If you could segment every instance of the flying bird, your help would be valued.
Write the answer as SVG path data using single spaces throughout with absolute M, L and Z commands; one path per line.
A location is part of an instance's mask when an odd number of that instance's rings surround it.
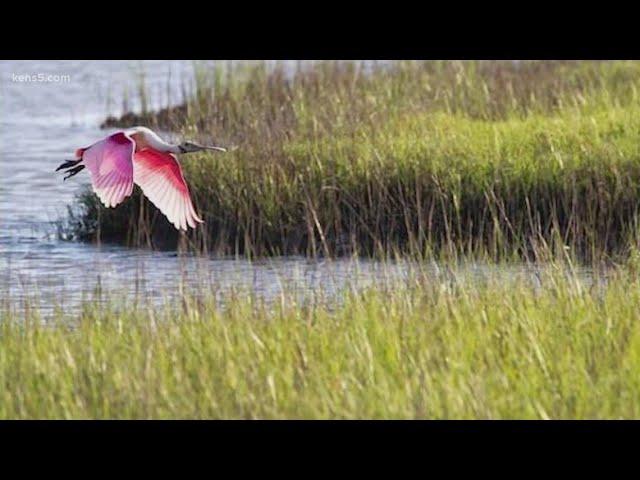
M 89 171 L 93 190 L 105 206 L 114 207 L 124 201 L 132 192 L 134 183 L 140 187 L 145 195 L 167 218 L 179 230 L 187 230 L 187 226 L 193 228 L 203 221 L 196 213 L 190 197 L 189 190 L 176 155 L 207 150 L 226 152 L 225 148 L 217 146 L 205 146 L 190 142 L 171 144 L 164 141 L 153 131 L 145 127 L 133 127 L 113 134 L 85 148 L 77 149 L 74 160 L 67 160 L 56 169 L 67 173 L 64 180 L 77 174 L 85 168 Z

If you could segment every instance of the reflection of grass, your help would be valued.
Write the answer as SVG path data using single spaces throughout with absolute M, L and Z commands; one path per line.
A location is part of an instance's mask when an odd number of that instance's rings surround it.
M 240 147 L 227 155 L 184 156 L 183 163 L 199 212 L 205 217 L 205 225 L 189 236 L 192 248 L 252 254 L 293 253 L 320 254 L 414 252 L 474 253 L 495 259 L 515 254 L 532 258 L 541 247 L 548 251 L 566 247 L 587 259 L 621 251 L 636 240 L 639 175 L 638 153 L 640 63 L 632 62 L 455 62 L 403 62 L 375 68 L 366 76 L 356 63 L 327 63 L 299 70 L 289 82 L 281 69 L 269 70 L 260 65 L 224 74 L 210 67 L 199 70 L 191 100 L 178 108 L 141 116 L 132 115 L 110 124 L 144 124 L 180 131 L 182 135 Z M 127 243 L 175 245 L 177 235 L 155 209 L 136 197 L 114 211 L 101 208 L 93 195 L 82 196 L 86 217 L 98 223 L 102 237 Z M 76 230 L 82 236 L 95 239 L 96 227 Z
M 531 279 L 507 282 L 497 277 L 487 283 L 430 281 L 354 294 L 340 307 L 300 306 L 287 297 L 269 307 L 243 296 L 228 298 L 223 308 L 212 301 L 185 298 L 171 309 L 151 309 L 113 303 L 102 309 L 89 302 L 76 322 L 61 318 L 43 327 L 33 310 L 23 316 L 0 312 L 0 418 L 520 418 L 632 418 L 640 416 L 638 372 L 640 368 L 640 289 L 635 264 L 612 274 L 608 283 L 589 286 L 573 277 L 550 273 L 541 276 L 541 285 L 532 285 Z

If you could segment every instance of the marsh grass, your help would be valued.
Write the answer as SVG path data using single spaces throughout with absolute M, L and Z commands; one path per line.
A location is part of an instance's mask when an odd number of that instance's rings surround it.
M 625 254 L 638 243 L 639 127 L 638 91 L 640 67 L 639 62 L 440 62 L 324 62 L 290 68 L 263 65 L 199 68 L 185 104 L 155 112 L 109 119 L 106 126 L 148 125 L 183 136 L 238 147 L 226 155 L 187 155 L 181 160 L 196 204 L 207 223 L 187 236 L 179 237 L 167 221 L 137 192 L 116 210 L 103 208 L 89 191 L 83 194 L 69 225 L 77 238 L 140 245 L 252 256 L 294 254 L 330 257 L 353 254 L 387 257 L 401 253 L 423 257 L 464 255 L 497 260 L 507 258 L 539 260 L 539 251 L 561 257 L 566 250 L 588 262 Z
M 350 291 L 340 304 L 300 304 L 286 294 L 277 302 L 266 303 L 254 296 L 231 296 L 221 303 L 213 297 L 194 298 L 187 295 L 170 307 L 87 300 L 77 315 L 60 310 L 52 320 L 43 323 L 35 309 L 23 314 L 0 309 L 0 418 L 522 418 L 637 418 L 640 414 L 640 328 L 640 291 L 637 252 L 626 266 L 589 281 L 566 270 L 566 266 L 551 266 L 535 279 L 523 276 L 507 283 L 500 274 L 482 281 L 421 281 Z

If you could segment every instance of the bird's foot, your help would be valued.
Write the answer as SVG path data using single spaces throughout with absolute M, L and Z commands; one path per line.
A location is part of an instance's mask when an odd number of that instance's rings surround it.
M 79 159 L 75 160 L 67 160 L 58 167 L 55 171 L 60 171 L 58 170 L 69 168 L 74 166 L 78 164 L 83 159 Z
M 66 171 L 67 175 L 63 178 L 63 181 L 75 175 L 85 168 L 84 164 L 73 168 Z

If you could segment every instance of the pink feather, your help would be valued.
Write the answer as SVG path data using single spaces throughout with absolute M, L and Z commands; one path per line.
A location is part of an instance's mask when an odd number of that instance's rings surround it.
M 133 155 L 135 148 L 135 142 L 123 133 L 119 132 L 108 137 L 90 146 L 81 153 L 83 163 L 90 172 L 93 189 L 104 205 L 108 207 L 114 207 L 120 203 L 133 192 Z
M 195 228 L 197 223 L 203 223 L 202 219 L 196 214 L 190 197 L 189 190 L 183 175 L 182 170 L 175 156 L 171 153 L 161 152 L 151 148 L 146 148 L 134 153 L 134 182 L 139 185 L 147 197 L 168 219 L 177 229 L 187 230 L 187 226 Z

